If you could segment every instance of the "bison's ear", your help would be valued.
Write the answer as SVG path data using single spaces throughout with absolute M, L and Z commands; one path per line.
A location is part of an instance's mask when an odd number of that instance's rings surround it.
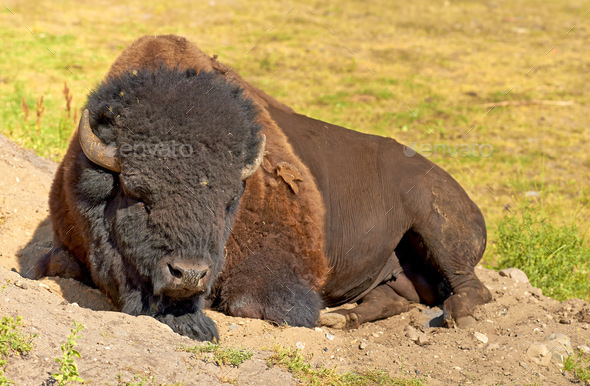
M 254 174 L 259 167 L 262 162 L 265 150 L 266 140 L 266 136 L 263 134 L 261 134 L 259 148 L 257 156 L 251 164 L 245 166 L 242 170 L 241 179 L 245 180 Z
M 90 126 L 89 119 L 89 113 L 88 109 L 85 109 L 80 120 L 78 129 L 80 145 L 83 151 L 90 161 L 109 170 L 119 173 L 121 170 L 120 161 L 117 155 L 117 148 L 113 146 L 107 146 L 94 134 Z

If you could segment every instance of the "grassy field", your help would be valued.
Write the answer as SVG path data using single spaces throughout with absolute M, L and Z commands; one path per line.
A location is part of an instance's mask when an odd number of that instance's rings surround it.
M 423 153 L 448 170 L 465 188 L 487 217 L 490 244 L 483 263 L 493 265 L 507 256 L 499 256 L 498 238 L 505 234 L 505 221 L 521 216 L 525 201 L 530 211 L 543 214 L 542 221 L 565 227 L 582 239 L 587 232 L 590 214 L 590 108 L 590 50 L 590 5 L 575 1 L 517 2 L 468 1 L 414 2 L 378 1 L 367 4 L 351 1 L 298 3 L 257 1 L 159 2 L 147 6 L 138 1 L 127 2 L 21 1 L 8 1 L 0 16 L 0 132 L 41 155 L 57 160 L 61 159 L 88 93 L 100 80 L 124 47 L 141 35 L 174 33 L 186 36 L 208 54 L 216 54 L 243 77 L 301 113 L 360 131 L 393 137 Z M 588 240 L 577 251 L 575 272 L 583 278 L 581 290 L 576 296 L 590 298 L 588 285 Z M 532 249 L 543 247 L 543 237 L 536 236 Z M 73 97 L 69 104 L 64 94 L 64 83 Z M 568 255 L 563 255 L 563 264 L 568 264 Z M 545 259 L 556 258 L 549 251 Z

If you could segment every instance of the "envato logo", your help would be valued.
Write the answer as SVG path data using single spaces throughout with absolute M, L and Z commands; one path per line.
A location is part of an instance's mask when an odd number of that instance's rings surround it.
M 413 142 L 408 145 L 403 147 L 403 152 L 406 157 L 413 157 L 418 153 L 427 158 L 434 156 L 449 157 L 460 157 L 487 158 L 493 155 L 493 148 L 491 144 L 480 144 L 473 142 L 470 144 L 459 144 L 451 147 L 449 144 L 418 144 Z
M 185 158 L 190 157 L 193 153 L 192 145 L 188 144 L 178 143 L 174 141 L 169 142 L 151 143 L 135 143 L 133 144 L 125 143 L 119 146 L 118 150 L 120 156 L 124 158 L 132 156 L 137 157 L 148 157 L 171 158 Z

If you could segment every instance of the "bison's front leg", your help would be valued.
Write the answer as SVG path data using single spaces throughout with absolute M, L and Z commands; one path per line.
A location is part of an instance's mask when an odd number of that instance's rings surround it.
M 407 299 L 401 296 L 392 288 L 386 284 L 383 284 L 378 286 L 363 297 L 360 304 L 352 309 L 341 309 L 328 313 L 322 315 L 319 324 L 335 328 L 357 328 L 364 323 L 386 318 L 408 311 L 410 303 Z
M 217 307 L 220 311 L 232 316 L 262 319 L 292 326 L 311 327 L 315 326 L 323 303 L 320 297 L 306 280 L 298 275 L 295 269 L 288 263 L 297 260 L 285 252 L 285 256 L 270 258 L 261 254 L 252 255 L 228 272 L 222 284 Z
M 151 316 L 172 328 L 173 331 L 199 341 L 210 341 L 219 340 L 218 332 L 215 324 L 212 319 L 205 315 L 203 311 L 203 302 L 201 298 L 191 299 L 174 300 L 161 296 L 154 297 L 146 293 L 136 289 L 128 291 L 121 296 L 121 311 L 133 315 L 144 315 Z
M 177 316 L 171 314 L 161 315 L 156 317 L 157 320 L 168 325 L 176 332 L 194 339 L 202 341 L 218 341 L 219 339 L 218 332 L 214 322 L 200 310 L 198 311 Z

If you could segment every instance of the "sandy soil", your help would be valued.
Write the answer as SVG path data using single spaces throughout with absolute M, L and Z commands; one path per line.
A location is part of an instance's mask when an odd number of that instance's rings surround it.
M 77 360 L 81 376 L 91 384 L 113 384 L 132 380 L 134 376 L 153 378 L 154 383 L 210 384 L 228 382 L 243 384 L 293 384 L 298 382 L 284 369 L 267 367 L 265 358 L 274 345 L 302 347 L 302 354 L 313 364 L 345 371 L 375 368 L 387 370 L 394 377 L 423 379 L 427 384 L 564 384 L 574 380 L 572 374 L 562 372 L 561 358 L 572 348 L 590 345 L 590 305 L 580 300 L 559 302 L 544 296 L 516 272 L 507 276 L 479 267 L 476 272 L 493 294 L 495 300 L 476 311 L 477 325 L 466 329 L 449 329 L 438 327 L 440 309 L 416 305 L 407 313 L 363 326 L 357 330 L 344 331 L 318 327 L 314 329 L 277 327 L 262 321 L 229 317 L 212 311 L 206 312 L 217 322 L 223 346 L 244 347 L 256 352 L 253 357 L 237 368 L 216 366 L 178 348 L 198 343 L 174 333 L 166 326 L 148 317 L 135 317 L 117 312 L 100 292 L 75 281 L 53 278 L 34 281 L 27 279 L 37 260 L 52 247 L 51 226 L 48 221 L 47 196 L 56 164 L 33 155 L 0 136 L 0 285 L 5 286 L 0 298 L 0 315 L 22 316 L 25 334 L 35 334 L 33 350 L 25 357 L 11 356 L 5 368 L 6 376 L 19 384 L 51 384 L 50 374 L 58 370 L 54 359 L 61 356 L 60 348 L 75 321 L 84 325 L 78 348 L 82 358 Z

